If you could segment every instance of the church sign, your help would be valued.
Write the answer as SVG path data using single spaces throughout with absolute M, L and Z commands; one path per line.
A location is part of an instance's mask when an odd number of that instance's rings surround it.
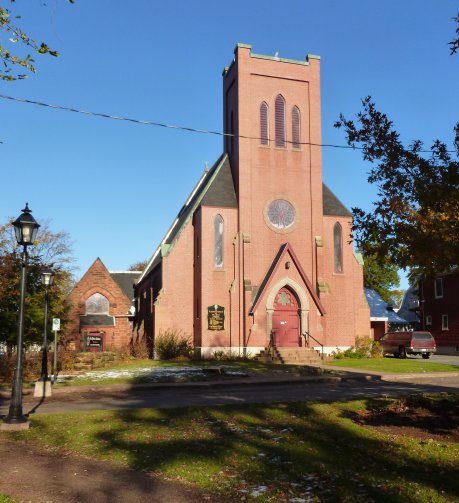
M 208 330 L 224 330 L 225 308 L 222 306 L 216 304 L 208 307 Z

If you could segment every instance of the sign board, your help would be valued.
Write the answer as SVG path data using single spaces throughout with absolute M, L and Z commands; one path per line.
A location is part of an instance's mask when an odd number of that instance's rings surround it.
M 224 330 L 225 310 L 226 309 L 222 306 L 216 304 L 208 307 L 208 330 L 218 331 L 219 330 Z
M 86 338 L 86 349 L 89 351 L 102 351 L 103 347 L 103 336 L 101 335 L 87 335 Z
M 56 318 L 53 318 L 52 323 L 52 330 L 55 331 L 59 331 L 60 329 L 60 319 Z

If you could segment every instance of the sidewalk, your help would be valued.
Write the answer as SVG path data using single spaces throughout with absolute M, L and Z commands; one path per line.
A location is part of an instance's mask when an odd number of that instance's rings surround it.
M 240 386 L 254 386 L 287 385 L 299 383 L 329 383 L 356 380 L 372 381 L 370 380 L 398 381 L 436 377 L 459 377 L 459 372 L 405 373 L 401 374 L 372 371 L 326 365 L 322 365 L 318 368 L 330 373 L 319 373 L 315 375 L 300 376 L 267 374 L 261 375 L 251 375 L 241 378 L 230 378 L 223 376 L 207 381 L 183 382 L 139 383 L 92 384 L 88 385 L 53 387 L 52 392 L 53 397 L 64 397 L 74 393 L 101 393 L 126 392 L 132 390 L 189 388 L 220 388 Z M 0 398 L 9 398 L 11 394 L 11 389 L 2 389 L 0 393 Z M 34 388 L 24 388 L 23 397 L 33 396 Z

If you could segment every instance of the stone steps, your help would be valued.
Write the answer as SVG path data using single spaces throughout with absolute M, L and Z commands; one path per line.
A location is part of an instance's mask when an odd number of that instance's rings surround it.
M 317 365 L 322 362 L 320 354 L 316 350 L 309 348 L 285 348 L 275 347 L 274 351 L 266 349 L 260 352 L 260 353 L 255 360 L 267 363 L 269 362 L 273 363 L 301 365 Z

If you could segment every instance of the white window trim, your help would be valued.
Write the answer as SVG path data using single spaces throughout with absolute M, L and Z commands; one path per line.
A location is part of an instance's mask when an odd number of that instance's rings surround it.
M 425 324 L 428 325 L 432 325 L 432 315 L 426 315 L 425 320 Z
M 449 329 L 449 323 L 448 314 L 442 314 L 441 320 L 442 322 L 442 331 L 448 331 Z M 444 322 L 446 319 L 446 325 Z
M 435 297 L 436 299 L 445 297 L 444 296 L 443 281 L 443 279 L 441 278 L 436 278 L 434 282 L 434 291 Z M 441 287 L 441 296 L 437 291 L 437 281 L 440 281 Z

